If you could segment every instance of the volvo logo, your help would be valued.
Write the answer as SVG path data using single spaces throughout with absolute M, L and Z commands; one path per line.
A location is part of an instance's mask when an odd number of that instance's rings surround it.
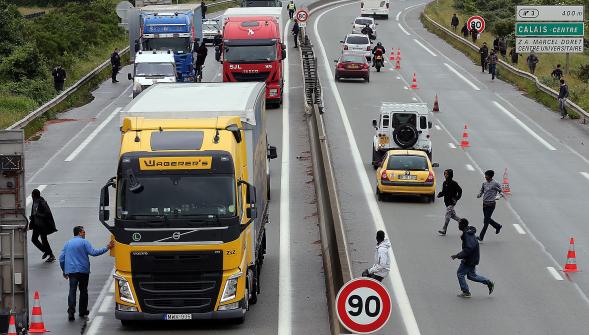
M 137 242 L 141 240 L 142 237 L 140 233 L 136 232 L 132 234 L 132 237 L 133 241 Z
M 179 240 L 181 236 L 180 232 L 175 232 L 172 234 L 172 238 L 175 240 Z

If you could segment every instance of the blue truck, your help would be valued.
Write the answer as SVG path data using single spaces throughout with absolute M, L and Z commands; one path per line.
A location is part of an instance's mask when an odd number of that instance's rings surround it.
M 200 4 L 180 4 L 178 5 L 153 5 L 137 8 L 135 20 L 128 21 L 136 23 L 133 30 L 133 24 L 129 24 L 131 50 L 137 51 L 165 51 L 170 50 L 174 52 L 178 82 L 195 82 L 195 72 L 193 54 L 195 47 L 202 42 L 202 17 Z

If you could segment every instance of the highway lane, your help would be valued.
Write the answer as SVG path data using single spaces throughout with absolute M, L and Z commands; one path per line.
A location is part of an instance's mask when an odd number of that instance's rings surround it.
M 359 3 L 342 5 L 322 15 L 318 13 L 314 15 L 321 40 L 316 35 L 311 38 L 324 68 L 320 72 L 326 95 L 326 117 L 347 233 L 355 273 L 358 274 L 372 262 L 375 228 L 382 219 L 390 237 L 411 308 L 406 304 L 398 306 L 390 324 L 383 334 L 437 334 L 496 333 L 549 334 L 570 331 L 583 332 L 589 322 L 578 317 L 588 312 L 586 300 L 576 285 L 566 280 L 559 281 L 546 269 L 564 261 L 569 234 L 587 236 L 582 220 L 585 184 L 579 172 L 587 168 L 582 152 L 573 153 L 574 140 L 558 138 L 564 129 L 581 138 L 586 130 L 566 123 L 558 123 L 556 116 L 523 96 L 508 85 L 484 76 L 478 77 L 477 68 L 463 56 L 421 29 L 417 17 L 419 6 L 395 20 L 396 10 L 419 4 L 416 2 L 391 2 L 393 10 L 388 21 L 379 20 L 379 38 L 388 50 L 393 46 L 402 49 L 402 70 L 381 73 L 372 73 L 370 84 L 351 82 L 334 83 L 332 73 L 325 71 L 340 52 L 339 42 L 359 12 Z M 482 260 L 479 271 L 497 282 L 496 292 L 487 299 L 486 287 L 471 285 L 474 298 L 464 302 L 455 297 L 459 290 L 455 274 L 458 264 L 448 257 L 460 248 L 455 225 L 447 237 L 435 236 L 443 221 L 444 206 L 439 200 L 435 205 L 416 202 L 412 199 L 397 199 L 391 202 L 381 202 L 374 211 L 374 172 L 369 165 L 372 133 L 371 123 L 382 101 L 432 101 L 435 93 L 439 93 L 442 112 L 436 116 L 436 126 L 433 130 L 434 160 L 440 163 L 437 175 L 440 187 L 443 168 L 454 168 L 457 180 L 463 185 L 464 195 L 457 211 L 479 229 L 482 225 L 480 202 L 474 198 L 482 180 L 481 169 L 495 168 L 499 180 L 504 168 L 508 166 L 512 183 L 513 197 L 499 203 L 495 216 L 505 227 L 500 235 L 488 234 L 482 249 Z M 472 148 L 465 152 L 456 148 L 465 123 L 469 125 Z M 417 75 L 419 88 L 416 92 L 406 89 L 414 71 Z M 583 289 L 585 276 L 581 273 L 571 276 Z M 320 52 L 322 42 L 327 54 L 326 61 Z M 560 171 L 558 179 L 549 177 L 552 171 Z M 392 288 L 393 292 L 403 291 L 397 282 Z M 355 150 L 359 150 L 359 165 L 354 160 Z M 419 330 L 415 329 L 411 321 L 413 314 Z M 350 129 L 350 139 L 346 133 L 346 122 Z
M 198 332 L 232 334 L 236 333 L 277 334 L 279 327 L 279 310 L 288 308 L 290 320 L 283 320 L 281 329 L 289 332 L 324 334 L 329 332 L 320 246 L 313 189 L 307 185 L 312 185 L 311 164 L 302 105 L 301 78 L 294 75 L 291 82 L 289 114 L 281 108 L 268 110 L 269 143 L 278 147 L 279 159 L 271 162 L 271 187 L 270 224 L 268 228 L 268 250 L 262 275 L 262 292 L 256 305 L 252 306 L 244 325 L 231 325 L 226 322 L 162 323 L 150 323 L 137 329 L 152 334 L 169 334 L 171 330 L 179 334 Z M 121 83 L 115 85 L 107 81 L 94 92 L 95 100 L 89 104 L 60 115 L 60 119 L 47 126 L 39 141 L 26 143 L 27 173 L 27 192 L 38 186 L 52 208 L 60 231 L 50 236 L 50 241 L 57 256 L 65 240 L 70 239 L 73 226 L 83 223 L 88 233 L 88 238 L 97 248 L 108 241 L 108 233 L 97 220 L 98 191 L 108 178 L 115 174 L 120 140 L 118 111 L 131 100 L 129 83 L 124 79 L 130 67 L 126 67 L 120 75 Z M 66 319 L 67 282 L 62 278 L 58 263 L 47 264 L 40 260 L 40 253 L 31 245 L 29 251 L 29 285 L 32 297 L 34 290 L 40 290 L 45 324 L 51 332 L 59 334 L 121 334 L 127 332 L 114 317 L 113 290 L 111 275 L 113 260 L 107 255 L 92 259 L 92 271 L 89 290 L 92 310 L 89 323 L 78 320 L 69 324 Z M 204 81 L 220 81 L 220 65 L 214 61 L 214 51 L 209 48 Z M 282 271 L 291 273 L 288 281 L 279 281 L 279 268 L 286 250 L 290 256 L 291 267 Z M 281 185 L 287 185 L 289 190 L 288 203 L 281 201 Z M 297 58 L 293 57 L 291 72 L 295 75 L 301 73 Z M 290 136 L 284 137 L 283 125 L 290 127 L 294 124 L 302 125 L 289 129 Z M 283 234 L 281 220 L 292 225 Z M 282 149 L 285 145 L 289 148 L 287 157 L 283 160 Z M 281 213 L 281 208 L 288 208 L 288 213 Z M 288 49 L 296 56 L 295 49 Z

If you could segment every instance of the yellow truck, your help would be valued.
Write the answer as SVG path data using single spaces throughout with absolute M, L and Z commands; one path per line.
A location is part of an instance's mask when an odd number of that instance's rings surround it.
M 259 276 L 266 248 L 266 225 L 268 221 L 269 181 L 269 160 L 277 157 L 276 148 L 268 145 L 265 124 L 265 83 L 184 83 L 180 84 L 156 84 L 145 91 L 122 110 L 121 145 L 117 174 L 101 189 L 99 219 L 112 234 L 115 244 L 111 254 L 115 259 L 115 316 L 125 327 L 141 320 L 233 319 L 242 323 L 250 304 L 256 303 L 260 287 Z M 109 187 L 116 189 L 114 223 L 110 219 Z

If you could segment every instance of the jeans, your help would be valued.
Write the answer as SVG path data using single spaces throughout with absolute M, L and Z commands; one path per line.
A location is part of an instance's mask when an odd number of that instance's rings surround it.
M 445 232 L 446 231 L 450 221 L 450 219 L 452 219 L 458 222 L 460 219 L 461 218 L 457 216 L 455 211 L 454 209 L 454 205 L 450 205 L 446 207 L 445 220 L 444 225 L 442 230 Z
M 457 271 L 457 275 L 459 284 L 462 292 L 466 293 L 470 293 L 469 288 L 466 281 L 464 277 L 466 276 L 469 280 L 487 285 L 490 283 L 490 280 L 476 273 L 476 266 L 467 265 L 462 261 Z
M 298 46 L 298 33 L 293 35 L 294 37 L 294 47 L 297 48 Z
M 80 294 L 78 314 L 82 316 L 88 312 L 88 289 L 89 273 L 72 273 L 68 274 L 69 278 L 69 284 L 68 307 L 68 314 L 75 314 L 76 298 L 77 290 L 79 287 Z
M 492 79 L 493 81 L 496 75 L 496 64 L 489 64 L 489 71 L 492 76 Z
M 294 10 L 288 10 L 289 18 L 292 19 L 293 19 L 294 14 Z
M 38 230 L 34 229 L 33 230 L 32 236 L 31 240 L 34 245 L 42 252 L 47 254 L 53 257 L 53 253 L 51 248 L 47 239 L 47 235 L 40 233 Z M 39 237 L 41 237 L 41 241 L 39 241 Z
M 561 117 L 565 117 L 567 115 L 566 106 L 566 98 L 559 98 L 559 109 Z
M 496 205 L 494 201 L 493 203 L 484 203 L 483 206 L 484 224 L 482 229 L 479 235 L 481 241 L 482 240 L 483 240 L 487 229 L 489 224 L 494 228 L 497 229 L 502 226 L 491 218 L 491 217 L 494 211 Z
M 117 80 L 117 78 L 116 77 L 119 71 L 119 68 L 115 66 L 113 66 L 111 70 L 112 70 L 111 74 L 111 78 L 112 82 L 116 82 Z

